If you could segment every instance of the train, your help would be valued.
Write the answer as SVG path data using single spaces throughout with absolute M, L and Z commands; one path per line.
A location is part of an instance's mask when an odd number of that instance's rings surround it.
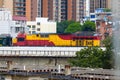
M 100 36 L 96 35 L 84 35 L 79 33 L 69 34 L 57 34 L 53 33 L 49 34 L 31 34 L 19 33 L 16 38 L 13 38 L 9 36 L 4 37 L 0 37 L 0 46 L 54 46 L 58 47 L 56 46 L 62 47 L 60 46 L 67 47 L 74 47 L 79 46 L 83 47 L 88 46 L 100 46 Z
M 0 46 L 12 46 L 12 40 L 13 38 L 8 34 L 1 34 L 0 37 Z

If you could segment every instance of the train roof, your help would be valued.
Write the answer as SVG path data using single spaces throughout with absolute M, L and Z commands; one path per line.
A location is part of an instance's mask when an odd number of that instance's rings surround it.
M 83 32 L 70 33 L 42 33 L 30 34 L 26 34 L 26 35 L 50 35 L 54 34 L 59 35 L 67 35 L 80 36 L 100 36 L 94 32 L 81 31 Z M 25 35 L 25 34 L 26 33 L 18 33 L 20 34 L 24 34 Z
M 94 32 L 82 31 L 83 32 L 79 32 L 73 33 L 73 35 L 80 36 L 100 36 Z

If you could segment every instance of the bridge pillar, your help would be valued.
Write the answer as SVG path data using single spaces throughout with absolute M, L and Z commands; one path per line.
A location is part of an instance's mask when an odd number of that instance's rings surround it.
M 12 61 L 7 61 L 7 69 L 10 70 L 12 69 Z
M 70 75 L 71 73 L 71 69 L 70 65 L 65 65 L 65 75 Z

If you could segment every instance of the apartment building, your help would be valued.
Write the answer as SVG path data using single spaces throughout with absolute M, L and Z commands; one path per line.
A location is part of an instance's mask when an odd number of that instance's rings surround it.
M 11 14 L 13 14 L 13 0 L 8 0 L 10 1 L 6 0 L 0 0 L 0 8 L 7 8 L 10 12 L 11 10 Z
M 13 15 L 16 16 L 22 16 L 26 17 L 28 21 L 35 21 L 36 17 L 48 17 L 49 20 L 58 21 L 58 22 L 66 20 L 68 20 L 81 21 L 85 16 L 89 16 L 89 12 L 90 13 L 94 12 L 96 8 L 110 8 L 110 6 L 111 0 L 8 0 L 10 1 L 6 0 L 0 0 L 1 1 L 0 6 L 1 7 L 9 8 Z
M 41 4 L 42 7 L 41 12 L 42 10 L 41 16 L 43 17 L 47 17 L 51 20 L 61 22 L 59 21 L 70 20 L 80 21 L 80 17 L 81 19 L 83 17 L 84 7 L 84 0 L 41 0 L 42 2 L 42 6 Z
M 97 8 L 110 8 L 110 4 L 111 0 L 41 0 L 42 4 L 41 5 L 42 8 L 41 9 L 42 13 L 41 14 L 42 17 L 47 17 L 51 20 L 57 21 L 61 22 L 60 21 L 68 20 L 81 21 L 85 16 L 89 16 L 89 14 L 94 12 Z
M 27 0 L 13 0 L 13 15 L 18 16 L 25 16 L 26 12 L 26 8 L 25 5 L 26 7 L 26 2 L 25 1 Z
M 0 0 L 0 6 L 2 9 L 3 5 L 3 0 Z
M 11 12 L 13 17 L 14 16 L 26 17 L 28 21 L 34 21 L 36 18 L 37 17 L 39 16 L 40 18 L 41 14 L 41 0 L 8 0 L 10 1 L 6 0 L 0 0 L 0 8 L 8 8 Z
M 96 10 L 94 9 L 101 8 L 112 8 L 110 7 L 111 3 L 110 5 L 111 1 L 112 0 L 90 0 L 90 12 L 92 13 Z

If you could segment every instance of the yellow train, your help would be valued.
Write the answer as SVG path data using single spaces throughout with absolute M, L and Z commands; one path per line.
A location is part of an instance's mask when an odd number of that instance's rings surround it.
M 74 46 L 100 46 L 100 38 L 99 36 L 89 35 L 72 34 L 34 34 L 30 35 L 23 33 L 19 33 L 17 37 L 14 39 L 13 40 L 13 46 L 68 46 L 66 47 L 71 46 L 69 47 Z

